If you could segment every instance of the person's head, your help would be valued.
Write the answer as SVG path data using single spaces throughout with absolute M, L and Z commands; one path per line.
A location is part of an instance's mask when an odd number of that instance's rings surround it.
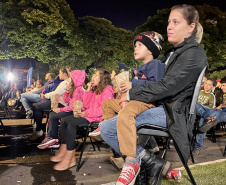
M 139 60 L 141 61 L 145 64 L 150 61 L 157 58 L 159 56 L 161 49 L 162 51 L 162 47 L 164 40 L 164 39 L 162 35 L 156 32 L 152 31 L 145 31 L 147 32 L 143 32 L 135 36 L 134 43 L 134 56 L 135 60 Z
M 43 85 L 43 82 L 41 80 L 37 80 L 36 83 L 36 88 L 40 89 Z
M 211 93 L 214 88 L 216 85 L 215 81 L 212 79 L 208 78 L 205 83 L 204 85 L 204 89 L 205 93 Z
M 34 89 L 35 85 L 34 87 L 34 84 L 31 84 L 30 88 L 33 89 Z
M 62 67 L 59 71 L 59 76 L 60 80 L 65 80 L 69 78 L 70 76 L 70 74 L 67 68 L 66 67 Z
M 221 79 L 221 88 L 224 94 L 226 93 L 226 77 L 225 77 Z
M 109 71 L 102 69 L 98 69 L 94 75 L 93 74 L 92 80 L 93 86 L 92 84 L 93 88 L 92 88 L 96 93 L 97 94 L 101 94 L 105 88 L 106 86 L 111 85 L 112 87 L 111 79 L 111 75 Z
M 111 74 L 111 79 L 114 79 L 116 75 L 117 75 L 121 72 L 120 71 L 119 69 L 114 69 Z
M 217 83 L 216 86 L 217 88 L 221 88 L 221 79 L 217 79 L 216 82 Z
M 45 77 L 45 80 L 48 81 L 49 81 L 54 79 L 54 77 L 53 73 L 47 73 Z
M 202 39 L 203 32 L 203 28 L 199 22 L 199 14 L 197 10 L 192 6 L 191 5 L 181 4 L 183 5 L 178 5 L 174 6 L 171 8 L 171 12 L 169 16 L 167 29 L 168 41 L 174 45 L 175 46 L 183 42 L 185 38 L 187 38 L 191 36 L 195 39 L 196 42 L 200 43 Z

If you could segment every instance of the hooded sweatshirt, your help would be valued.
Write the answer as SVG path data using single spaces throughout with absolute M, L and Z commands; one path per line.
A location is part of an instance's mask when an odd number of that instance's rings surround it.
M 86 117 L 83 118 L 85 118 L 90 122 L 95 122 L 93 121 L 99 122 L 101 121 L 102 113 L 103 115 L 102 108 L 103 102 L 108 99 L 114 99 L 114 91 L 112 86 L 106 86 L 102 93 L 97 95 L 95 92 L 90 91 L 86 91 L 84 92 L 83 101 L 83 108 L 86 110 L 84 110 L 86 113 Z
M 84 69 L 83 71 L 77 70 L 75 70 L 70 72 L 71 76 L 72 79 L 75 87 L 75 89 L 73 93 L 72 98 L 70 98 L 70 92 L 65 91 L 64 95 L 63 93 L 63 98 L 64 102 L 69 104 L 69 105 L 63 108 L 60 108 L 60 112 L 69 112 L 73 111 L 73 107 L 74 103 L 76 100 L 83 101 L 83 97 L 84 91 L 82 87 L 85 80 L 85 73 Z

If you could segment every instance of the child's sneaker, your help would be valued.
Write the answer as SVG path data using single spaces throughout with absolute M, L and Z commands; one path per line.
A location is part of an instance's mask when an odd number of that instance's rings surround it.
M 48 148 L 57 149 L 60 147 L 60 142 L 59 144 L 58 142 L 54 144 L 48 147 Z
M 56 139 L 55 139 L 47 137 L 42 141 L 42 143 L 37 146 L 39 149 L 45 149 L 55 144 L 60 140 Z
M 116 183 L 116 185 L 133 185 L 135 182 L 136 178 L 139 173 L 140 169 L 139 163 L 137 162 L 135 166 L 129 163 L 124 163 L 121 173 Z
M 89 133 L 89 137 L 90 137 L 97 141 L 103 141 L 103 140 L 100 133 L 100 129 L 101 125 L 99 125 L 99 127 L 95 130 L 94 131 Z
M 171 170 L 167 173 L 166 177 L 171 179 L 175 179 L 176 182 L 180 182 L 180 181 L 182 177 L 181 171 L 179 170 Z

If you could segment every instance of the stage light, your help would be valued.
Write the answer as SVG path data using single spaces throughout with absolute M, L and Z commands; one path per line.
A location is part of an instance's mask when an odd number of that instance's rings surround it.
M 11 73 L 8 73 L 7 78 L 9 81 L 13 81 L 14 80 L 14 76 L 13 73 L 9 72 Z

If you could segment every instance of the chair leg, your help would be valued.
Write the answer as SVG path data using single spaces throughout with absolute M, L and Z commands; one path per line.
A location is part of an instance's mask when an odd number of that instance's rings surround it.
M 5 137 L 5 130 L 4 125 L 0 117 L 1 129 L 2 133 Z
M 183 164 L 190 179 L 192 184 L 195 185 L 196 185 L 196 183 L 192 174 L 187 164 L 184 160 L 178 146 L 176 143 L 177 142 L 174 142 L 174 146 L 181 160 L 181 161 Z
M 88 137 L 89 131 L 89 125 L 86 129 L 86 134 L 82 144 L 82 147 L 79 159 L 76 170 L 78 172 L 81 166 L 81 161 L 85 146 L 87 137 Z
M 94 144 L 91 137 L 89 137 L 94 151 L 96 151 Z
M 225 147 L 224 151 L 223 156 L 226 157 L 226 144 Z

